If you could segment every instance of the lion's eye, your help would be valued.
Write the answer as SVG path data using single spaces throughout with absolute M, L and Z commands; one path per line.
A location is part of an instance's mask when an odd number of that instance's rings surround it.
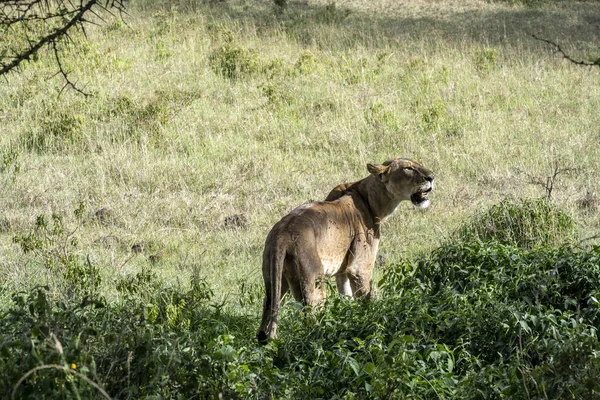
M 415 169 L 414 168 L 409 166 L 410 167 L 405 167 L 404 169 L 409 171 L 413 171 L 414 173 Z

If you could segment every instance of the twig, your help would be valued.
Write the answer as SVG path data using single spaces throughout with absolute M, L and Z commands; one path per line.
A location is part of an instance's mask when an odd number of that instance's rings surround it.
M 53 76 L 61 75 L 65 82 L 59 93 L 59 97 L 66 88 L 71 88 L 85 96 L 89 96 L 71 80 L 61 61 L 61 54 L 58 45 L 65 40 L 71 40 L 70 34 L 73 28 L 79 27 L 86 37 L 85 25 L 95 23 L 87 18 L 87 14 L 93 14 L 102 22 L 106 22 L 97 11 L 101 10 L 113 16 L 115 9 L 121 15 L 126 14 L 125 7 L 125 0 L 81 0 L 77 1 L 67 0 L 0 0 L 0 25 L 5 33 L 9 31 L 19 35 L 23 44 L 11 46 L 9 53 L 3 54 L 0 58 L 0 76 L 5 76 L 13 70 L 18 70 L 23 62 L 29 60 L 46 46 L 53 54 L 59 71 Z M 40 37 L 28 26 L 32 23 L 41 24 L 49 29 L 48 33 Z M 56 28 L 52 26 L 54 22 L 60 25 Z M 24 27 L 22 32 L 14 27 Z
M 538 37 L 534 34 L 530 35 L 535 39 L 549 44 L 555 48 L 557 53 L 561 54 L 564 58 L 573 63 L 577 65 L 588 66 L 600 66 L 600 58 L 592 62 L 585 61 L 581 60 L 577 60 L 571 57 L 571 56 L 564 52 L 560 45 L 550 40 Z
M 581 240 L 580 240 L 578 244 L 582 244 L 581 243 L 596 239 L 600 239 L 600 234 L 596 234 L 598 235 L 595 235 L 585 238 Z
M 545 181 L 539 178 L 530 175 L 530 183 L 538 185 L 543 187 L 546 191 L 546 200 L 550 201 L 552 193 L 555 187 L 557 180 L 558 176 L 565 173 L 576 172 L 581 169 L 577 167 L 567 167 L 561 168 L 559 165 L 559 160 L 553 160 L 551 167 L 552 169 L 550 174 L 546 177 Z
M 25 52 L 17 55 L 17 56 L 11 63 L 4 65 L 0 70 L 0 75 L 3 75 L 16 68 L 24 61 L 29 59 L 32 55 L 36 53 L 45 45 L 54 42 L 60 37 L 64 36 L 68 30 L 82 20 L 84 14 L 95 5 L 97 4 L 99 0 L 89 0 L 72 19 L 68 21 L 65 25 L 46 36 L 42 38 Z
M 58 96 L 59 98 L 65 88 L 70 87 L 85 97 L 91 96 L 90 94 L 85 92 L 79 88 L 69 79 L 68 72 L 64 70 L 59 54 L 56 42 L 52 42 L 52 46 L 56 62 L 58 66 L 58 70 L 57 74 L 61 74 L 65 82 L 64 86 L 63 86 L 59 92 Z
M 109 394 L 98 384 L 93 381 L 89 378 L 79 372 L 62 365 L 54 364 L 49 364 L 36 367 L 30 370 L 24 375 L 18 381 L 12 391 L 11 399 L 15 399 L 16 393 L 18 388 L 23 382 L 26 379 L 32 374 L 40 370 L 49 369 L 55 369 L 62 370 L 68 373 L 70 373 L 82 379 L 95 388 L 108 400 L 112 400 Z

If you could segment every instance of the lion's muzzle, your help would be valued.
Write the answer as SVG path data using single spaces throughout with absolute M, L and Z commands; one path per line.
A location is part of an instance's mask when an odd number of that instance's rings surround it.
M 410 199 L 412 203 L 416 206 L 420 208 L 426 208 L 429 206 L 430 202 L 428 195 L 433 189 L 433 179 L 427 181 L 424 185 L 411 195 Z

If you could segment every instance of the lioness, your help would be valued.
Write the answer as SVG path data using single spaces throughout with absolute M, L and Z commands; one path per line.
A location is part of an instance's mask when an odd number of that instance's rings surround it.
M 434 174 L 414 160 L 398 158 L 386 162 L 382 165 L 367 164 L 369 176 L 357 182 L 342 184 L 333 189 L 325 202 L 313 202 L 299 206 L 275 224 L 267 237 L 263 254 L 263 264 L 262 269 L 266 293 L 264 300 L 262 319 L 257 337 L 260 344 L 276 336 L 279 310 L 282 297 L 290 288 L 295 299 L 307 305 L 315 305 L 325 298 L 325 287 L 321 278 L 335 275 L 338 290 L 341 294 L 357 297 L 369 297 L 371 293 L 372 277 L 380 236 L 380 226 L 396 209 L 402 200 L 411 200 L 414 205 L 425 209 L 429 204 L 428 194 L 433 188 Z

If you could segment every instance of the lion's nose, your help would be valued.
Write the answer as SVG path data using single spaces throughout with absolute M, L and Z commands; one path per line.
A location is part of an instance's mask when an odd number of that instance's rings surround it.
M 425 176 L 425 180 L 430 181 L 428 182 L 432 182 L 433 181 L 435 176 L 433 175 L 429 175 L 431 176 Z

